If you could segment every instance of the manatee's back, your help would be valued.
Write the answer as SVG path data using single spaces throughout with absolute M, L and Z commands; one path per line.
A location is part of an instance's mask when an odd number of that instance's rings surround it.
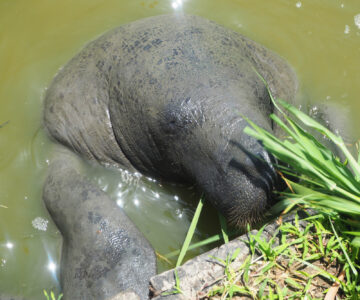
M 265 78 L 276 97 L 292 98 L 296 90 L 296 78 L 290 67 L 279 56 L 239 34 L 200 17 L 181 15 L 164 15 L 138 21 L 124 26 L 119 47 L 114 49 L 114 59 L 110 79 L 110 91 L 109 108 L 114 133 L 121 148 L 133 165 L 142 172 L 175 181 L 192 178 L 184 165 L 184 160 L 191 160 L 190 165 L 210 152 L 215 153 L 218 148 L 219 155 L 226 148 L 233 133 L 237 134 L 236 140 L 240 140 L 245 122 L 240 121 L 240 115 L 244 115 L 255 121 L 260 125 L 271 130 L 268 116 L 273 111 L 265 85 L 256 73 L 254 68 Z

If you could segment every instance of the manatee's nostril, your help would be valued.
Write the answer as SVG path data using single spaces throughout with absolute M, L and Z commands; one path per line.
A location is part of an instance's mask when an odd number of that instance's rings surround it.
M 276 178 L 276 171 L 273 165 L 274 160 L 273 156 L 269 155 L 269 153 L 268 152 L 264 150 L 260 155 L 260 156 L 267 164 L 270 170 L 272 171 L 274 177 L 275 176 Z
M 261 162 L 262 166 L 261 171 L 262 176 L 264 180 L 264 184 L 265 184 L 267 188 L 267 192 L 270 193 L 275 185 L 276 185 L 276 178 L 277 178 L 275 169 L 272 162 L 273 160 L 272 158 L 267 151 L 263 150 L 257 155 L 257 156 Z
M 267 151 L 264 150 L 262 151 L 257 155 L 260 157 L 265 161 L 270 164 L 271 164 L 271 161 L 270 156 Z

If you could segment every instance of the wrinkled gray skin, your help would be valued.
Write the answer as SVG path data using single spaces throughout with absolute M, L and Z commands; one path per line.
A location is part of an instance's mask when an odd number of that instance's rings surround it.
M 152 247 L 135 226 L 115 203 L 106 194 L 79 175 L 77 162 L 72 153 L 66 149 L 58 149 L 53 160 L 44 188 L 43 197 L 47 208 L 53 219 L 63 236 L 61 264 L 61 282 L 65 299 L 76 300 L 80 299 L 89 300 L 98 300 L 109 299 L 121 292 L 134 291 L 143 299 L 148 299 L 149 291 L 149 280 L 156 272 L 156 259 Z
M 272 130 L 272 124 L 268 117 L 273 109 L 266 87 L 253 68 L 265 78 L 275 96 L 291 101 L 296 93 L 297 83 L 294 73 L 282 59 L 263 47 L 239 34 L 199 17 L 178 15 L 152 17 L 122 26 L 107 33 L 88 45 L 65 66 L 54 79 L 46 94 L 44 114 L 44 124 L 52 137 L 88 159 L 129 169 L 167 181 L 196 184 L 205 194 L 207 199 L 232 222 L 242 224 L 261 215 L 266 207 L 275 177 L 270 165 L 255 159 L 252 155 L 261 155 L 268 163 L 270 158 L 258 142 L 242 132 L 247 122 L 241 116 L 246 116 L 264 128 Z M 155 260 L 151 247 L 122 212 L 104 194 L 80 177 L 68 155 L 60 155 L 52 166 L 44 190 L 44 199 L 47 207 L 64 237 L 61 276 L 65 299 L 106 299 L 105 295 L 128 289 L 138 292 L 143 299 L 147 297 L 148 277 L 155 272 Z
M 298 86 L 294 74 L 287 64 L 278 56 L 261 46 L 239 34 L 199 17 L 178 15 L 169 15 L 149 18 L 122 26 L 107 33 L 91 43 L 69 62 L 57 75 L 47 93 L 45 103 L 45 125 L 54 138 L 89 159 L 94 159 L 104 164 L 114 164 L 168 181 L 196 183 L 204 192 L 213 205 L 227 217 L 240 221 L 261 213 L 266 206 L 268 193 L 271 188 L 271 173 L 266 166 L 255 162 L 247 153 L 259 154 L 268 160 L 268 156 L 258 142 L 242 132 L 247 122 L 240 116 L 246 116 L 268 130 L 273 128 L 268 116 L 273 109 L 266 87 L 253 68 L 265 78 L 275 96 L 292 100 Z

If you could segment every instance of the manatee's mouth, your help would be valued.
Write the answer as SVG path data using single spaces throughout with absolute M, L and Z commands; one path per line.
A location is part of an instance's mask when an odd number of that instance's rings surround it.
M 226 217 L 230 224 L 240 227 L 244 226 L 248 223 L 253 224 L 257 222 L 263 218 L 269 207 L 274 203 L 273 190 L 277 187 L 278 177 L 273 165 L 275 160 L 259 143 L 255 152 L 250 152 L 241 147 L 242 152 L 246 155 L 238 159 L 232 158 L 229 163 L 227 170 L 222 179 L 215 192 L 217 198 L 212 201 L 215 207 Z M 222 183 L 226 188 L 221 187 Z

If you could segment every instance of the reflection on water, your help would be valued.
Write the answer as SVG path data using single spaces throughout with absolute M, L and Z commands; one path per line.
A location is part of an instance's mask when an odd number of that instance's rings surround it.
M 41 108 L 44 91 L 59 68 L 63 65 L 88 42 L 113 27 L 152 15 L 174 12 L 179 13 L 183 12 L 201 15 L 242 33 L 272 49 L 284 57 L 296 69 L 301 85 L 301 93 L 315 102 L 330 101 L 349 106 L 353 119 L 352 124 L 355 129 L 359 128 L 360 120 L 357 116 L 360 106 L 359 96 L 360 68 L 360 1 L 284 0 L 221 0 L 134 0 L 130 1 L 68 0 L 13 0 L 0 2 L 0 173 L 0 293 L 23 294 L 29 299 L 43 299 L 42 289 L 58 289 L 58 278 L 61 237 L 44 208 L 41 198 L 41 190 L 49 160 L 51 144 L 41 128 Z M 116 203 L 124 209 L 160 254 L 165 254 L 180 247 L 183 240 L 199 195 L 192 188 L 178 188 L 158 182 L 140 175 L 93 166 L 86 166 L 86 172 L 91 180 L 107 192 Z M 216 232 L 217 216 L 208 206 L 203 215 L 195 239 L 199 240 Z M 160 262 L 161 270 L 170 266 Z

